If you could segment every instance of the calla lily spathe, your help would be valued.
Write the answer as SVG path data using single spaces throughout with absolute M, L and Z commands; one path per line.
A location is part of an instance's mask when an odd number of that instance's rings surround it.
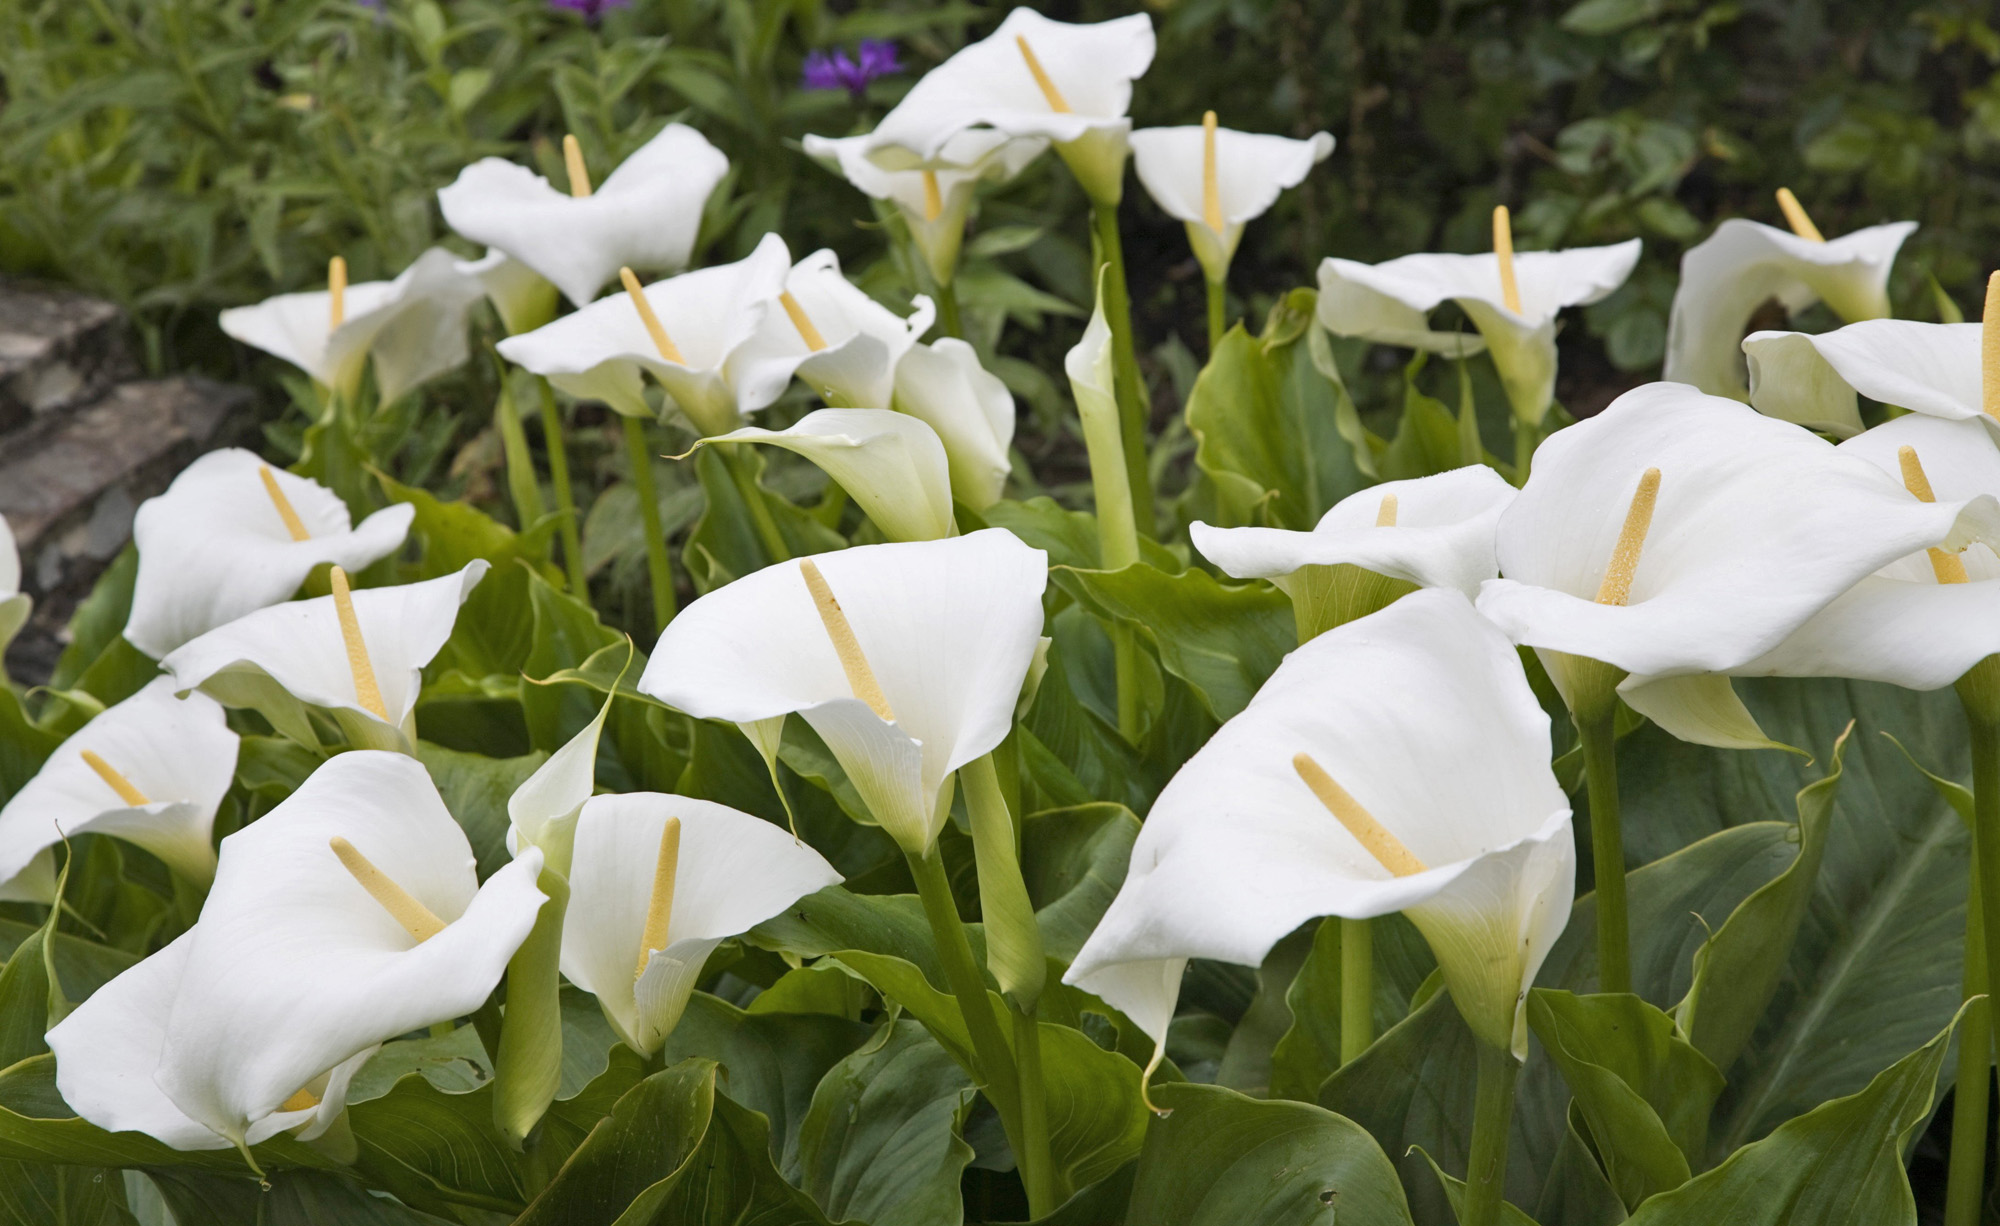
M 1009 450 L 1016 426 L 1015 400 L 1003 381 L 982 366 L 973 347 L 961 340 L 944 337 L 934 344 L 913 346 L 896 368 L 894 407 L 928 424 L 937 433 L 948 458 L 952 496 L 975 510 L 983 510 L 1000 499 L 1011 470 Z
M 1852 435 L 1863 429 L 1855 394 L 1937 418 L 1982 421 L 2000 436 L 2000 425 L 1982 411 L 1981 327 L 1978 323 L 1941 324 L 1877 318 L 1818 334 L 1778 331 L 1755 332 L 1742 342 L 1750 377 L 1749 399 L 1754 408 L 1769 415 L 1840 435 Z
M 240 738 L 227 727 L 223 707 L 203 694 L 175 698 L 173 681 L 163 677 L 152 680 L 136 694 L 100 713 L 55 749 L 39 770 L 0 810 L 0 897 L 45 903 L 54 901 L 47 854 L 62 839 L 88 833 L 111 835 L 146 849 L 196 886 L 206 886 L 216 869 L 211 834 L 216 811 L 233 780 Z
M 458 258 L 442 248 L 430 248 L 393 280 L 345 286 L 342 321 L 334 325 L 332 296 L 327 290 L 279 295 L 256 305 L 223 310 L 218 321 L 226 335 L 294 364 L 321 385 L 342 396 L 353 394 L 371 356 L 380 400 L 385 404 L 433 377 L 462 365 L 468 359 L 467 315 L 484 292 L 479 282 L 460 271 Z
M 330 563 L 357 571 L 394 552 L 404 542 L 416 511 L 411 504 L 395 504 L 352 526 L 347 504 L 320 483 L 274 468 L 249 451 L 233 448 L 207 453 L 181 472 L 164 493 L 141 504 L 132 529 L 140 560 L 124 637 L 148 656 L 159 659 L 190 640 L 257 610 L 291 598 L 316 565 Z
M 728 172 L 728 159 L 697 130 L 671 122 L 584 197 L 558 188 L 528 168 L 497 158 L 485 158 L 466 167 L 452 184 L 437 193 L 444 220 L 457 234 L 505 253 L 557 287 L 578 308 L 591 303 L 622 266 L 654 272 L 676 272 L 688 265 L 707 199 Z
M 83 1117 L 111 1131 L 137 1130 L 182 1150 L 245 1146 L 289 1129 L 309 1138 L 331 1126 L 344 1104 L 347 1081 L 380 1043 L 473 1012 L 486 1000 L 545 898 L 534 885 L 542 856 L 533 848 L 479 884 L 470 846 L 419 762 L 399 754 L 364 751 L 339 755 L 322 765 L 288 800 L 223 842 L 215 884 L 193 929 L 86 1000 L 48 1035 L 64 1100 Z M 362 883 L 331 844 L 342 839 L 438 927 L 420 940 Z
M 1521 309 L 1509 310 L 1502 282 L 1500 258 L 1495 254 L 1418 253 L 1373 265 L 1329 257 L 1320 264 L 1318 318 L 1331 333 L 1462 357 L 1477 351 L 1461 334 L 1430 331 L 1425 314 L 1447 299 L 1457 302 L 1478 330 L 1493 360 L 1517 420 L 1540 423 L 1553 399 L 1556 370 L 1555 319 L 1563 308 L 1597 302 L 1624 284 L 1639 259 L 1642 244 L 1636 239 L 1611 246 L 1513 254 L 1512 258 Z
M 959 259 L 969 210 L 982 180 L 1005 184 L 1049 148 L 1046 139 L 1014 137 L 992 130 L 966 129 L 950 137 L 934 159 L 938 165 L 930 169 L 887 170 L 868 157 L 869 135 L 835 138 L 808 134 L 804 139 L 804 152 L 840 174 L 869 197 L 893 203 L 938 285 L 951 284 Z
M 478 281 L 489 301 L 493 304 L 509 334 L 530 331 L 545 324 L 554 317 L 557 304 L 557 288 L 528 266 L 496 248 L 489 248 L 481 259 L 459 261 L 458 268 L 461 273 Z
M 1525 993 L 1571 912 L 1575 864 L 1568 803 L 1549 766 L 1550 730 L 1511 645 L 1454 590 L 1416 592 L 1378 613 L 1328 631 L 1291 653 L 1251 701 L 1181 768 L 1150 810 L 1119 893 L 1064 978 L 1124 1011 L 1162 1046 L 1187 958 L 1204 957 L 1257 967 L 1279 939 L 1316 916 L 1368 918 L 1402 910 L 1424 932 L 1458 1008 L 1477 1037 L 1522 1059 L 1526 1056 Z M 1302 754 L 1407 855 L 1396 873 L 1315 794 Z
M 1003 529 L 989 529 L 942 541 L 861 546 L 813 557 L 890 714 L 886 718 L 858 695 L 798 560 L 765 568 L 700 598 L 669 623 L 638 685 L 642 691 L 694 716 L 746 724 L 797 712 L 820 734 L 882 827 L 911 855 L 925 855 L 947 817 L 951 773 L 1001 744 L 1011 726 L 1016 702 L 1040 641 L 1048 557 Z
M 696 445 L 748 442 L 776 446 L 809 459 L 850 494 L 887 538 L 894 541 L 939 540 L 956 532 L 952 502 L 953 493 L 945 448 L 932 428 L 918 417 L 885 409 L 831 408 L 814 411 L 783 431 L 750 426 L 700 441 Z
M 353 591 L 352 609 L 370 674 L 365 682 L 358 672 L 335 596 L 289 602 L 261 609 L 186 643 L 159 662 L 181 691 L 199 688 L 227 706 L 255 709 L 284 734 L 310 747 L 318 743 L 303 707 L 312 706 L 330 713 L 355 746 L 409 751 L 415 742 L 414 715 L 421 684 L 421 671 L 450 637 L 461 604 L 490 567 L 484 560 L 474 560 L 457 573 L 412 584 Z
M 708 957 L 721 942 L 775 916 L 805 896 L 843 880 L 821 855 L 777 825 L 713 802 L 657 793 L 596 796 L 585 804 L 576 824 L 570 903 L 563 934 L 561 970 L 570 981 L 596 996 L 608 1020 L 627 1044 L 644 1056 L 656 1051 L 680 1019 Z M 662 834 L 670 818 L 679 821 L 678 852 L 670 885 L 671 901 L 663 947 L 643 948 L 657 883 Z
M 1713 235 L 1685 253 L 1670 314 L 1663 378 L 1694 385 L 1707 393 L 1743 399 L 1749 394 L 1740 344 L 1747 323 L 1760 305 L 1774 297 L 1793 315 L 1821 299 L 1848 323 L 1889 315 L 1886 282 L 1896 254 L 1917 223 L 1901 222 L 1870 227 L 1829 241 L 1817 241 L 1740 217 L 1722 222 Z
M 989 37 L 966 46 L 924 76 L 869 136 L 868 154 L 885 169 L 949 168 L 945 153 L 951 139 L 966 129 L 990 129 L 1010 137 L 1045 138 L 1053 142 L 1093 201 L 1110 205 L 1119 201 L 1131 127 L 1128 116 L 1133 82 L 1151 65 L 1156 43 L 1150 18 L 1143 13 L 1087 25 L 1055 21 L 1026 8 L 1015 8 Z
M 21 574 L 19 557 L 14 536 L 4 516 L 0 516 L 0 654 L 4 653 L 10 642 L 27 620 L 32 610 L 32 598 L 21 591 Z
M 1304 140 L 1215 128 L 1212 168 L 1207 157 L 1208 132 L 1202 125 L 1140 129 L 1130 135 L 1134 166 L 1143 187 L 1164 212 L 1185 224 L 1191 246 L 1209 282 L 1223 282 L 1246 223 L 1268 211 L 1283 190 L 1296 186 L 1334 150 L 1334 138 L 1323 130 Z M 1211 216 L 1207 186 L 1213 183 L 1216 208 Z
M 780 301 L 780 309 L 769 311 L 740 357 L 744 380 L 761 383 L 766 377 L 782 382 L 795 372 L 832 406 L 843 408 L 887 408 L 893 393 L 896 367 L 934 322 L 935 310 L 930 299 L 919 294 L 907 319 L 880 304 L 842 276 L 836 253 L 821 249 L 795 264 L 782 286 L 791 302 Z
M 1725 704 L 1740 731 L 1749 720 L 1720 678 L 1775 648 L 1801 625 L 1873 572 L 1925 548 L 1960 549 L 1974 540 L 2000 540 L 2000 505 L 1991 496 L 1924 505 L 1877 466 L 1800 428 L 1681 384 L 1659 383 L 1628 392 L 1597 416 L 1552 436 L 1536 453 L 1534 475 L 1498 523 L 1497 550 L 1502 577 L 1482 586 L 1478 609 L 1521 644 L 1605 663 L 1631 673 L 1617 687 L 1626 702 L 1682 739 L 1728 745 L 1746 743 L 1717 731 L 1718 704 Z M 1642 473 L 1659 470 L 1657 501 L 1623 604 L 1599 603 L 1597 596 Z M 1564 669 L 1550 668 L 1560 686 Z
M 502 356 L 579 398 L 600 400 L 627 417 L 651 418 L 654 414 L 643 393 L 643 374 L 651 372 L 698 434 L 723 434 L 739 425 L 743 415 L 767 407 L 784 391 L 797 365 L 769 359 L 753 361 L 750 343 L 769 313 L 782 311 L 777 302 L 792 265 L 783 238 L 769 233 L 744 261 L 697 270 L 644 287 L 645 298 L 680 359 L 665 356 L 628 294 L 612 295 L 529 333 L 508 338 L 497 345 Z
M 1330 508 L 1310 532 L 1260 527 L 1218 528 L 1198 521 L 1189 528 L 1196 549 L 1225 573 L 1237 579 L 1266 578 L 1285 588 L 1288 578 L 1304 567 L 1349 564 L 1422 587 L 1447 587 L 1475 598 L 1481 583 L 1498 575 L 1494 541 L 1499 518 L 1515 497 L 1516 490 L 1489 466 L 1473 465 L 1417 479 L 1388 482 L 1360 490 Z

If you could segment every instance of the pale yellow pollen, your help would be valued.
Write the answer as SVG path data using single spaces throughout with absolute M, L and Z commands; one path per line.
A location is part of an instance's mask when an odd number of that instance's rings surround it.
M 284 1112 L 292 1112 L 309 1110 L 317 1107 L 322 1100 L 310 1090 L 302 1087 L 280 1105 L 277 1111 Z
M 363 708 L 386 722 L 388 717 L 353 605 L 348 576 L 342 567 L 332 566 L 330 573 L 332 594 L 356 692 L 357 701 Z
M 1392 834 L 1308 754 L 1298 752 L 1293 759 L 1294 769 L 1319 800 L 1376 861 L 1394 876 L 1405 877 L 1426 871 L 1426 865 Z
M 1621 607 L 1628 602 L 1636 570 L 1655 509 L 1661 476 L 1659 468 L 1648 468 L 1641 477 L 1596 597 L 1596 603 Z
M 592 187 L 580 143 L 573 134 L 566 134 L 563 140 L 563 155 L 571 195 L 575 198 L 586 198 L 592 195 Z
M 1018 48 L 1028 68 L 1051 110 L 1058 113 L 1071 113 L 1071 108 L 1053 81 L 1046 72 L 1025 37 L 1017 35 L 1015 40 Z
M 635 273 L 628 267 L 621 267 L 620 272 L 621 282 L 661 357 L 677 364 L 686 365 L 685 359 L 664 328 L 647 297 Z
M 348 283 L 348 272 L 345 258 L 337 255 L 330 259 L 328 269 L 329 315 L 329 331 L 337 330 L 345 321 L 345 294 Z
M 1937 500 L 1914 447 L 1904 444 L 1898 450 L 1899 467 L 1906 489 L 1921 502 L 1933 503 Z M 1932 547 L 1927 553 L 1938 584 L 1961 584 L 1970 581 L 1960 556 Z
M 1989 275 L 1982 319 L 1982 409 L 1989 416 L 2000 420 L 2000 270 Z
M 788 289 L 780 293 L 780 302 L 795 328 L 810 351 L 817 353 L 827 348 L 827 344 L 822 335 L 815 326 L 803 307 Z
M 1517 315 L 1521 313 L 1522 307 L 1515 266 L 1510 214 L 1507 206 L 1499 205 L 1493 209 L 1493 246 L 1497 259 L 1503 302 L 1507 310 Z
M 1213 231 L 1220 233 L 1225 225 L 1220 201 L 1217 144 L 1218 119 L 1215 112 L 1211 110 L 1204 113 L 1203 124 L 1203 205 L 1205 224 Z
M 150 803 L 146 795 L 141 791 L 125 776 L 93 750 L 86 749 L 81 751 L 81 758 L 128 806 L 142 807 Z
M 643 976 L 652 953 L 668 946 L 676 886 L 681 836 L 681 820 L 670 816 L 665 823 L 659 843 L 654 878 L 642 934 L 641 947 L 635 972 L 635 981 Z
M 943 209 L 942 195 L 938 179 L 935 171 L 926 169 L 921 172 L 924 194 L 924 221 L 933 223 L 941 216 Z
M 1776 199 L 1789 226 L 1796 236 L 1814 243 L 1824 243 L 1825 239 L 1794 194 L 1788 187 L 1780 187 L 1776 192 Z
M 344 837 L 336 836 L 329 840 L 329 846 L 349 873 L 389 914 L 402 927 L 420 943 L 444 930 L 447 925 L 419 901 L 368 859 Z
M 872 671 L 849 622 L 816 564 L 809 558 L 801 562 L 801 572 L 854 695 L 865 703 L 884 721 L 893 721 L 895 717 Z
M 1378 510 L 1376 522 L 1376 527 L 1391 527 L 1396 526 L 1398 517 L 1398 499 L 1395 493 L 1385 493 L 1382 498 Z
M 294 542 L 300 542 L 310 539 L 310 534 L 296 510 L 282 490 L 271 468 L 267 465 L 260 465 L 259 474 L 265 490 Z

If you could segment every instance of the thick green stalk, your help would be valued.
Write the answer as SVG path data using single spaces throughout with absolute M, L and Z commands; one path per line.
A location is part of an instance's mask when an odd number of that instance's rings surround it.
M 1021 1127 L 1018 1073 L 956 908 L 938 850 L 934 846 L 928 856 L 906 855 L 951 992 L 957 1000 L 972 1044 L 982 1089 L 994 1104 L 1017 1155 L 1027 1148 Z
M 1059 1207 L 1064 1198 L 1057 1188 L 1051 1150 L 1038 1019 L 1034 1010 L 1025 1011 L 1010 1005 L 1021 1092 L 1021 1133 L 1015 1159 L 1029 1199 L 1031 1219 L 1039 1220 Z
M 964 339 L 964 330 L 960 307 L 953 282 L 948 281 L 937 284 L 937 303 L 941 328 L 945 335 L 955 338 Z
M 1497 1226 L 1501 1219 L 1509 1138 L 1516 1078 L 1520 1067 L 1510 1051 L 1482 1042 L 1478 1043 L 1478 1067 L 1475 1112 L 1461 1222 L 1463 1226 Z
M 1626 886 L 1615 756 L 1615 702 L 1603 704 L 1603 712 L 1575 716 L 1584 757 L 1590 815 L 1597 919 L 1599 992 L 1631 992 Z
M 495 1059 L 493 1107 L 495 1123 L 510 1142 L 518 1149 L 541 1119 L 560 1088 L 562 1036 L 559 965 L 563 926 L 569 891 L 563 875 L 545 867 L 537 884 L 547 896 L 528 936 L 508 964 L 506 1009 Z
M 1343 1066 L 1355 1059 L 1371 1045 L 1374 1037 L 1373 1031 L 1372 920 L 1343 919 L 1339 920 L 1341 932 L 1341 957 L 1340 1058 Z
M 495 424 L 500 436 L 510 498 L 514 505 L 517 520 L 524 529 L 534 524 L 546 513 L 541 497 L 526 433 L 503 371 L 503 379 L 495 407 Z
M 1944 1216 L 1944 1226 L 1980 1226 L 1985 1184 L 1985 1152 L 1992 1073 L 1991 1048 L 1991 1009 L 1983 999 L 1968 1006 L 1961 1021 Z M 1963 1000 L 1982 996 L 1987 992 L 1984 922 L 1979 873 L 1970 873 L 1963 978 Z
M 1148 464 L 1147 441 L 1148 406 L 1138 368 L 1125 266 L 1118 223 L 1117 204 L 1093 204 L 1093 227 L 1099 270 L 1109 267 L 1109 275 L 1101 278 L 1106 319 L 1113 336 L 1113 351 L 1120 416 L 1120 429 L 1132 502 L 1142 531 L 1150 537 L 1155 533 L 1154 509 Z
M 723 461 L 746 507 L 759 540 L 772 564 L 789 560 L 791 555 L 774 517 L 747 465 L 732 447 L 721 448 Z
M 562 515 L 559 528 L 572 595 L 587 605 L 591 602 L 581 542 L 579 515 L 574 501 L 564 435 L 564 424 L 551 387 L 545 379 L 537 377 L 541 398 L 540 414 L 548 456 L 556 511 Z
M 656 629 L 663 630 L 676 611 L 670 558 L 659 513 L 656 487 L 652 470 L 652 450 L 647 441 L 644 425 L 638 418 L 623 416 L 622 420 L 634 487 L 639 502 L 642 530 L 645 540 Z
M 1221 281 L 1206 281 L 1208 349 L 1208 355 L 1212 358 L 1226 331 L 1226 287 Z

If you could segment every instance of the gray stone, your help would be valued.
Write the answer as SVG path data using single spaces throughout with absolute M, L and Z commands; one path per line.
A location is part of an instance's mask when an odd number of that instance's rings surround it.
M 93 401 L 116 383 L 137 375 L 124 314 L 113 304 L 62 290 L 29 287 L 18 283 L 0 282 L 0 434 L 19 429 L 36 418 Z

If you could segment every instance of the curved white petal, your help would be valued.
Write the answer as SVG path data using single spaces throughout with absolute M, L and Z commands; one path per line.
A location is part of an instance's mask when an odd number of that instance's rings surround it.
M 951 486 L 946 453 L 934 429 L 916 417 L 880 408 L 832 408 L 813 411 L 782 432 L 752 426 L 703 440 L 699 444 L 750 442 L 776 446 L 807 458 L 848 491 L 886 536 L 895 541 L 939 540 L 955 532 Z
M 595 770 L 601 736 L 614 699 L 608 694 L 594 719 L 554 753 L 511 793 L 507 805 L 510 822 L 509 851 L 519 856 L 522 842 L 541 848 L 548 866 L 567 877 L 570 868 L 576 816 L 595 790 Z
M 1936 324 L 1902 320 L 1878 319 L 1854 323 L 1823 334 L 1759 332 L 1744 340 L 1744 350 L 1757 364 L 1768 360 L 1762 354 L 1774 346 L 1807 347 L 1841 384 L 1877 401 L 1931 416 L 1952 419 L 1982 419 L 1981 324 Z M 1753 379 L 1752 404 L 1758 403 L 1759 389 Z
M 1532 478 L 1500 520 L 1496 543 L 1502 577 L 1483 585 L 1478 608 L 1520 643 L 1600 660 L 1645 676 L 1731 671 L 1766 652 L 1867 574 L 1926 547 L 1961 548 L 1972 540 L 2000 540 L 2000 504 L 1990 497 L 1922 504 L 1877 466 L 1792 425 L 1680 384 L 1660 383 L 1627 392 L 1598 416 L 1554 435 L 1537 452 Z M 1662 474 L 1657 503 L 1625 606 L 1601 605 L 1594 600 L 1642 472 L 1657 467 Z
M 781 827 L 719 804 L 674 795 L 642 793 L 595 797 L 586 803 L 577 824 L 570 901 L 563 933 L 561 968 L 567 979 L 597 996 L 608 1018 L 641 1054 L 655 1051 L 678 1020 L 705 959 L 717 943 L 773 917 L 804 896 L 843 880 L 826 860 Z M 653 891 L 662 832 L 670 816 L 682 822 L 667 949 L 652 952 L 643 977 L 638 974 L 642 941 Z
M 1885 285 L 1896 254 L 1917 223 L 1901 222 L 1867 228 L 1820 244 L 1781 229 L 1737 217 L 1724 221 L 1709 238 L 1685 252 L 1669 322 L 1663 378 L 1692 384 L 1708 393 L 1744 399 L 1748 391 L 1740 346 L 1746 324 L 1760 304 L 1775 297 L 1794 314 L 1820 299 L 1850 322 L 1887 316 L 1889 309 Z
M 503 324 L 510 335 L 530 331 L 548 322 L 555 314 L 558 292 L 554 285 L 526 265 L 496 248 L 490 248 L 479 260 L 460 260 L 458 267 L 460 272 L 477 280 L 501 317 Z
M 728 171 L 728 159 L 694 128 L 672 122 L 628 158 L 586 197 L 575 198 L 525 167 L 490 157 L 467 166 L 453 183 L 437 193 L 446 223 L 460 235 L 504 252 L 553 283 L 579 308 L 590 303 L 623 265 L 654 272 L 676 272 L 688 263 L 707 198 Z
M 1863 430 L 1855 391 L 1823 357 L 1808 334 L 1777 331 L 1759 331 L 1745 338 L 1742 344 L 1748 373 L 1749 403 L 1763 414 L 1843 438 Z
M 243 675 L 266 677 L 306 704 L 355 714 L 356 718 L 402 730 L 414 710 L 420 689 L 421 671 L 449 638 L 460 606 L 491 565 L 477 559 L 455 574 L 411 584 L 353 591 L 352 604 L 387 716 L 384 720 L 360 705 L 333 596 L 297 601 L 266 607 L 200 636 L 165 656 L 160 665 L 181 690 L 205 688 L 215 693 L 218 680 Z M 234 701 L 233 691 L 215 695 L 226 703 Z
M 877 302 L 842 276 L 836 253 L 823 249 L 804 258 L 790 271 L 783 288 L 790 293 L 820 345 L 817 350 L 785 308 L 767 312 L 757 331 L 733 361 L 742 378 L 768 365 L 783 371 L 770 377 L 785 381 L 795 372 L 835 407 L 886 408 L 891 400 L 896 366 L 931 324 L 936 313 L 929 298 L 917 296 L 911 316 L 904 318 Z
M 1456 1000 L 1476 1033 L 1495 1045 L 1514 1046 L 1518 1001 L 1568 917 L 1574 868 L 1567 802 L 1549 767 L 1549 727 L 1511 645 L 1458 592 L 1436 589 L 1413 593 L 1384 611 L 1331 630 L 1293 652 L 1247 706 L 1189 760 L 1158 798 L 1134 847 L 1125 884 L 1065 978 L 1086 990 L 1123 994 L 1106 972 L 1125 963 L 1204 956 L 1258 966 L 1275 942 L 1315 915 L 1365 918 L 1405 909 L 1425 929 Z M 1305 752 L 1428 869 L 1394 878 L 1323 805 L 1293 767 Z
M 947 454 L 953 498 L 981 511 L 1001 498 L 1011 467 L 1008 454 L 1016 423 L 1015 402 L 1004 382 L 981 366 L 975 350 L 963 340 L 944 338 L 932 345 L 917 344 L 896 367 L 894 408 L 926 422 L 937 434 Z
M 1634 711 L 1682 741 L 1728 749 L 1786 748 L 1766 735 L 1734 691 L 1727 674 L 1699 673 L 1656 678 L 1631 675 L 1619 683 L 1616 694 Z
M 191 936 L 181 985 L 169 1014 L 157 1083 L 183 1112 L 235 1141 L 300 1089 L 379 1042 L 472 1012 L 486 1000 L 545 899 L 535 884 L 542 856 L 531 849 L 479 885 L 472 850 L 420 763 L 402 754 L 355 750 L 332 758 L 272 812 L 224 841 L 215 883 Z M 342 837 L 447 926 L 420 944 L 351 875 L 328 845 Z
M 1324 258 L 1318 269 L 1317 320 L 1334 335 L 1359 337 L 1374 342 L 1428 351 L 1456 358 L 1470 357 L 1486 349 L 1485 338 L 1468 333 L 1431 331 L 1427 321 L 1428 306 L 1417 308 L 1378 290 L 1349 273 L 1369 267 L 1352 261 Z
M 291 598 L 316 565 L 332 563 L 355 572 L 396 551 L 406 538 L 416 510 L 410 504 L 396 504 L 373 514 L 355 528 L 344 501 L 320 483 L 273 467 L 249 451 L 233 448 L 207 453 L 181 472 L 164 493 L 140 505 L 133 531 L 140 562 L 124 638 L 156 660 L 194 638 L 253 611 Z M 260 475 L 267 470 L 308 533 L 306 540 L 294 540 Z
M 1418 479 L 1389 482 L 1361 490 L 1333 506 L 1310 532 L 1257 527 L 1219 528 L 1197 522 L 1190 529 L 1194 546 L 1203 556 L 1233 578 L 1281 578 L 1307 565 L 1350 564 L 1424 587 L 1449 587 L 1475 597 L 1482 581 L 1496 577 L 1495 535 L 1500 516 L 1512 502 L 1517 491 L 1495 471 L 1482 465 L 1473 465 Z M 1376 526 L 1386 497 L 1396 498 L 1397 513 L 1394 526 Z
M 214 871 L 215 854 L 210 841 L 215 814 L 233 779 L 240 738 L 226 726 L 224 708 L 204 694 L 174 697 L 175 682 L 162 676 L 150 682 L 135 695 L 107 709 L 58 746 L 39 771 L 0 810 L 0 882 L 22 873 L 48 848 L 69 836 L 91 832 L 115 836 L 144 848 L 197 885 L 207 884 Z M 82 756 L 86 751 L 96 756 L 146 798 L 142 804 L 131 803 Z

